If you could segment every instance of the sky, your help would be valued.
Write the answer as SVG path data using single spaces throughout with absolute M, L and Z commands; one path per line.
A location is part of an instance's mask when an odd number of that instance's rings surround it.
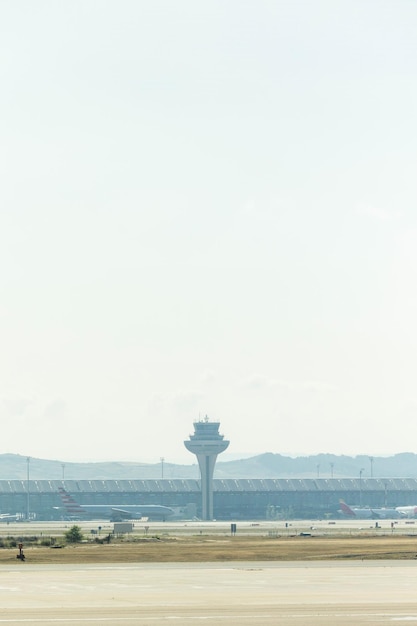
M 124 460 L 150 462 L 196 463 L 182 442 L 193 432 L 193 422 L 207 415 L 231 443 L 221 460 L 269 452 L 294 456 L 319 453 L 388 455 L 416 451 L 417 429 L 417 38 L 417 4 L 409 0 L 145 0 L 2 0 L 0 7 L 0 377 L 1 452 L 72 461 Z

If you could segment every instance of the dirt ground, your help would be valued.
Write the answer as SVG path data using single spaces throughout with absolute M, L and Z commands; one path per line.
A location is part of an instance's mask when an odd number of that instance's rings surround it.
M 109 544 L 101 544 L 93 543 L 70 545 L 58 548 L 28 546 L 23 548 L 27 563 L 39 564 L 90 563 L 178 562 L 258 561 L 332 560 L 373 559 L 405 559 L 409 560 L 417 558 L 417 537 L 348 537 L 332 538 L 295 536 L 274 538 L 268 537 L 236 537 L 200 537 L 145 539 L 128 542 L 115 541 Z M 15 562 L 18 549 L 0 549 L 0 564 Z

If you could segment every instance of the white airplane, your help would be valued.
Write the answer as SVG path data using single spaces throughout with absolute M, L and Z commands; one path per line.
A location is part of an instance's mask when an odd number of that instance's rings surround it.
M 343 515 L 350 518 L 363 519 L 397 519 L 404 515 L 399 509 L 403 507 L 391 508 L 376 508 L 351 506 L 347 504 L 342 500 L 340 500 L 340 509 Z
M 72 519 L 77 518 L 79 519 L 87 516 L 91 518 L 103 517 L 107 517 L 111 519 L 139 519 L 143 517 L 151 518 L 164 519 L 170 516 L 174 513 L 172 508 L 161 505 L 127 505 L 123 504 L 119 505 L 111 504 L 85 505 L 81 505 L 61 486 L 58 490 L 67 515 Z
M 411 505 L 409 506 L 402 506 L 396 507 L 396 510 L 404 517 L 410 518 L 414 518 L 417 517 L 417 505 Z
M 16 521 L 19 519 L 18 515 L 8 514 L 0 514 L 0 522 L 5 522 Z

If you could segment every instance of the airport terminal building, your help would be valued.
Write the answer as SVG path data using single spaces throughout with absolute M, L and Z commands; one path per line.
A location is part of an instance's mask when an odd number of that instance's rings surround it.
M 213 479 L 213 510 L 215 519 L 223 520 L 302 519 L 338 517 L 340 498 L 352 505 L 375 507 L 392 507 L 410 505 L 417 505 L 417 479 L 406 478 L 386 479 L 379 478 L 357 479 L 316 479 Z M 59 487 L 64 487 L 79 504 L 109 504 L 120 505 L 157 504 L 173 508 L 178 519 L 202 518 L 201 480 L 161 479 L 152 480 L 0 480 L 0 514 L 16 514 L 23 519 L 53 520 L 66 517 L 58 492 Z

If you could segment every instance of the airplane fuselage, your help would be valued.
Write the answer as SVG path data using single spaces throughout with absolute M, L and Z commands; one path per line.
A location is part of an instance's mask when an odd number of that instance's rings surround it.
M 402 506 L 396 507 L 396 509 L 401 515 L 402 516 L 408 518 L 413 518 L 417 517 L 417 506 L 415 505 L 411 505 L 409 506 Z
M 107 504 L 97 505 L 82 505 L 79 507 L 89 515 L 100 515 L 108 517 L 128 517 L 134 519 L 139 519 L 143 517 L 149 517 L 161 519 L 165 519 L 174 513 L 171 508 L 160 505 L 111 505 Z

